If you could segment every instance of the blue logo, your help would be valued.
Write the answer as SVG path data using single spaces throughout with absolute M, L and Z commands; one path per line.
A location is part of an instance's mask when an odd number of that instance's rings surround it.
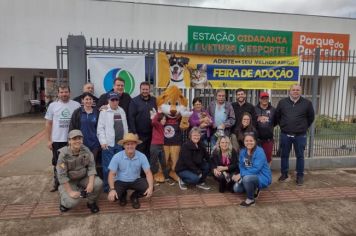
M 131 95 L 134 90 L 135 86 L 135 80 L 133 76 L 129 71 L 119 68 L 113 68 L 115 69 L 111 69 L 105 76 L 103 81 L 103 85 L 106 92 L 110 91 L 113 87 L 113 83 L 116 78 L 118 77 L 122 78 L 125 82 L 125 84 L 124 91 L 129 94 Z

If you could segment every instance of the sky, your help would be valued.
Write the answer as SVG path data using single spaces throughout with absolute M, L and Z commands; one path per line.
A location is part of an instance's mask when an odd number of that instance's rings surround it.
M 128 2 L 140 2 L 160 4 L 181 5 L 214 8 L 235 9 L 240 10 L 261 11 L 270 12 L 289 13 L 313 15 L 331 16 L 338 17 L 356 18 L 356 0 L 131 0 Z

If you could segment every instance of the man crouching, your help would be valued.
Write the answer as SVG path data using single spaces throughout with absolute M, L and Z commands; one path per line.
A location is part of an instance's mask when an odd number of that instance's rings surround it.
M 60 211 L 65 212 L 74 207 L 79 203 L 81 197 L 83 198 L 87 198 L 87 206 L 93 214 L 99 212 L 99 207 L 95 204 L 102 190 L 102 182 L 100 178 L 96 176 L 96 171 L 94 158 L 92 153 L 87 147 L 83 145 L 83 133 L 79 130 L 71 130 L 68 135 L 68 146 L 59 149 L 59 156 L 56 168 L 59 182 L 60 184 L 59 188 L 60 200 Z
M 137 136 L 131 133 L 127 133 L 118 143 L 124 147 L 124 150 L 114 155 L 109 165 L 109 170 L 108 181 L 110 188 L 108 196 L 108 201 L 115 201 L 115 199 L 119 199 L 119 205 L 124 207 L 127 203 L 127 190 L 130 189 L 134 190 L 130 197 L 132 207 L 136 209 L 140 208 L 140 204 L 138 198 L 145 196 L 147 197 L 151 197 L 153 190 L 153 178 L 147 158 L 144 154 L 136 150 L 136 146 L 141 143 Z M 146 178 L 140 178 L 141 168 L 143 169 L 146 175 Z

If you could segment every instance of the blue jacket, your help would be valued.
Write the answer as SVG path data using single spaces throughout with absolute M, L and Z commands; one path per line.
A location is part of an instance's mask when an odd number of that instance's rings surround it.
M 248 149 L 244 148 L 240 151 L 239 162 L 240 174 L 242 177 L 248 175 L 257 175 L 257 176 L 259 180 L 259 188 L 265 188 L 269 186 L 271 184 L 272 180 L 272 176 L 270 168 L 267 162 L 267 160 L 264 152 L 262 148 L 258 146 L 257 145 L 256 149 L 253 154 L 251 160 L 251 166 L 249 167 L 245 165 L 245 158 L 247 158 L 247 150 Z

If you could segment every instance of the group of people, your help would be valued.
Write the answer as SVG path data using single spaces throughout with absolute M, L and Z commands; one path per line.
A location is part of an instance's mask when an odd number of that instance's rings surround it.
M 80 198 L 87 198 L 87 205 L 92 213 L 98 212 L 97 199 L 102 191 L 107 192 L 109 201 L 118 201 L 121 206 L 127 205 L 127 190 L 133 189 L 130 199 L 133 208 L 140 208 L 139 197 L 151 197 L 155 183 L 153 176 L 161 167 L 164 174 L 164 181 L 174 186 L 175 180 L 169 177 L 165 161 L 165 128 L 166 117 L 157 105 L 155 96 L 150 95 L 150 85 L 147 81 L 140 84 L 140 94 L 132 99 L 124 90 L 125 81 L 118 77 L 113 84 L 113 89 L 96 99 L 93 84 L 88 83 L 83 86 L 83 94 L 75 99 L 70 100 L 70 90 L 68 86 L 59 86 L 58 91 L 58 99 L 50 104 L 45 117 L 48 142 L 47 146 L 53 152 L 52 163 L 54 170 L 53 192 L 59 190 L 60 196 L 60 211 L 65 212 L 77 205 Z M 225 90 L 217 90 L 215 100 L 204 110 L 202 98 L 193 98 L 193 113 L 189 119 L 190 128 L 188 140 L 181 144 L 179 156 L 173 171 L 177 174 L 180 189 L 185 190 L 189 184 L 208 191 L 210 187 L 204 182 L 210 173 L 219 184 L 219 191 L 246 192 L 247 199 L 239 204 L 246 207 L 254 204 L 260 190 L 270 185 L 272 180 L 270 168 L 273 146 L 273 129 L 278 124 L 281 129 L 281 174 L 279 181 L 283 182 L 288 180 L 289 163 L 288 158 L 293 143 L 297 159 L 297 174 L 296 183 L 302 186 L 304 170 L 304 150 L 306 142 L 306 133 L 314 118 L 314 111 L 310 102 L 301 96 L 301 86 L 293 85 L 287 98 L 281 100 L 276 109 L 269 103 L 269 94 L 265 92 L 259 94 L 259 103 L 255 106 L 246 102 L 246 92 L 242 89 L 236 90 L 236 102 L 232 103 L 226 101 Z

